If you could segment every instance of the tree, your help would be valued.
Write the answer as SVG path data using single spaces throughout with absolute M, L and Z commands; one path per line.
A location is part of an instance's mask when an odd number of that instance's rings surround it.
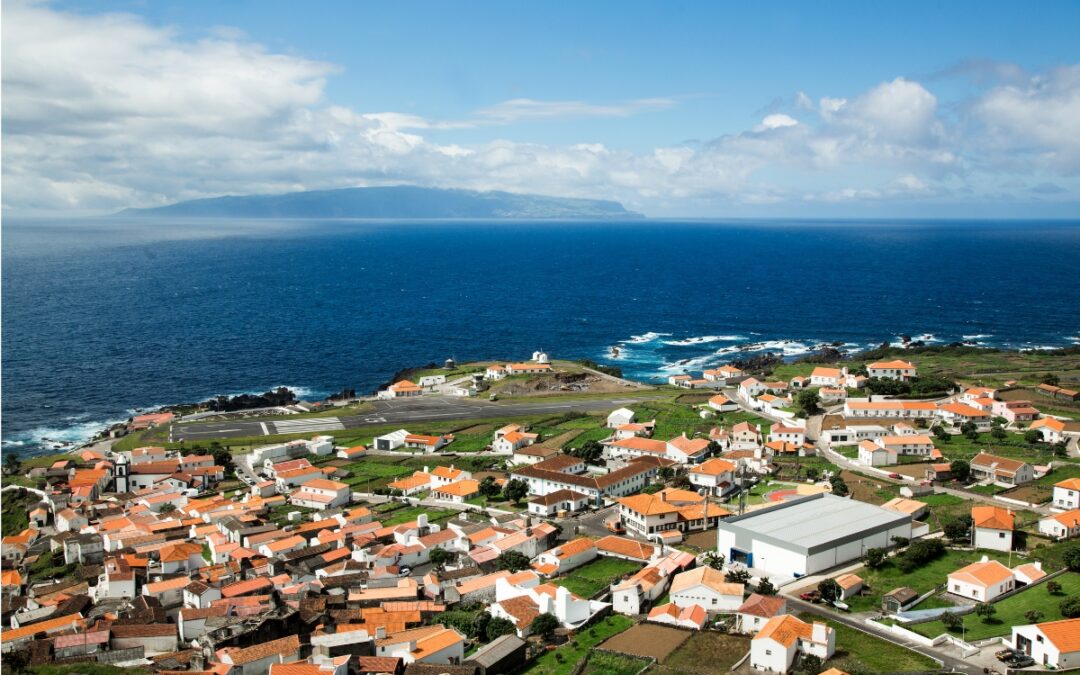
M 588 440 L 580 448 L 572 449 L 568 453 L 590 464 L 598 464 L 602 462 L 603 446 L 597 440 Z
M 797 394 L 795 403 L 802 416 L 808 416 L 816 414 L 821 411 L 820 402 L 820 395 L 816 389 L 804 389 Z
M 766 577 L 759 582 L 756 588 L 756 592 L 761 595 L 768 596 L 776 595 L 779 589 Z
M 726 559 L 724 555 L 716 551 L 710 551 L 703 556 L 703 561 L 707 566 L 717 570 L 722 571 L 726 561 Z
M 1057 595 L 1061 593 L 1062 589 L 1061 584 L 1055 580 L 1051 580 L 1046 583 L 1046 589 L 1049 594 L 1053 595 Z
M 864 562 L 867 567 L 871 569 L 877 569 L 886 561 L 886 549 L 874 547 L 867 550 L 864 556 Z
M 159 512 L 161 514 L 166 515 L 175 511 L 177 507 L 171 503 L 166 503 L 160 507 Z
M 836 581 L 830 578 L 822 580 L 818 585 L 818 590 L 822 598 L 826 602 L 832 602 L 839 599 L 843 593 L 842 589 Z
M 495 480 L 493 476 L 486 476 L 480 483 L 478 488 L 481 495 L 487 497 L 496 497 L 501 491 L 501 489 Z
M 832 490 L 832 494 L 838 496 L 847 496 L 849 493 L 849 489 L 846 483 L 840 475 L 841 474 L 835 474 L 830 479 L 830 483 Z
M 4 458 L 4 469 L 10 474 L 17 474 L 21 466 L 21 460 L 12 452 L 6 452 Z
M 750 580 L 751 576 L 748 570 L 742 569 L 736 569 L 728 572 L 725 576 L 725 581 L 728 583 L 734 583 L 747 584 Z
M 963 515 L 946 520 L 943 524 L 943 531 L 946 537 L 955 542 L 964 541 L 969 538 L 972 524 L 972 520 L 970 516 Z
M 671 467 L 661 467 L 658 472 L 659 478 L 664 482 L 672 480 L 675 476 L 675 470 Z
M 516 633 L 516 625 L 511 621 L 501 617 L 492 617 L 485 627 L 484 636 L 488 642 L 503 635 L 512 634 Z
M 1080 571 L 1080 544 L 1074 544 L 1065 549 L 1062 560 L 1070 571 Z
M 891 538 L 893 544 L 897 549 L 901 549 L 905 547 L 910 543 L 910 539 L 905 537 L 899 536 L 895 536 Z
M 991 435 L 994 439 L 999 440 L 1004 440 L 1007 436 L 1007 432 L 1000 426 L 994 426 L 991 430 Z
M 511 479 L 506 485 L 503 490 L 503 494 L 506 499 L 515 503 L 520 503 L 528 494 L 528 484 L 519 479 Z
M 530 633 L 538 635 L 548 640 L 561 625 L 557 617 L 550 613 L 544 613 L 537 616 L 530 625 Z
M 1058 386 L 1060 382 L 1060 379 L 1058 375 L 1053 373 L 1048 373 L 1043 376 L 1042 381 L 1043 384 L 1047 384 L 1053 386 Z
M 937 425 L 933 427 L 933 432 L 937 440 L 944 442 L 948 442 L 950 439 L 950 435 L 945 429 L 942 425 Z
M 510 550 L 499 554 L 496 560 L 496 567 L 500 570 L 506 570 L 512 572 L 516 572 L 530 567 L 530 560 L 528 556 L 518 551 Z
M 983 623 L 991 623 L 996 612 L 996 608 L 993 604 L 985 602 L 977 604 L 975 608 L 975 614 L 982 618 Z
M 950 631 L 959 631 L 963 624 L 963 619 L 955 613 L 951 611 L 945 611 L 940 618 L 943 625 Z
M 1069 597 L 1062 601 L 1059 607 L 1062 616 L 1066 618 L 1076 618 L 1080 617 L 1080 597 Z
M 1029 444 L 1034 444 L 1038 443 L 1042 441 L 1042 434 L 1038 430 L 1034 429 L 1030 429 L 1025 432 L 1023 437 L 1025 442 Z
M 805 473 L 808 479 L 812 480 L 816 480 L 820 474 L 820 470 L 815 467 L 806 467 Z
M 1038 623 L 1042 619 L 1044 615 L 1041 611 L 1033 609 L 1025 612 L 1024 616 L 1026 621 L 1031 624 Z
M 817 675 L 823 671 L 823 663 L 820 657 L 814 654 L 806 653 L 801 656 L 798 665 L 794 671 L 800 675 Z
M 950 472 L 953 477 L 954 478 L 962 482 L 967 481 L 970 476 L 971 471 L 969 462 L 962 459 L 952 460 L 950 464 Z
M 433 548 L 429 554 L 429 562 L 435 567 L 441 569 L 450 561 L 454 558 L 454 555 L 448 550 L 440 548 Z

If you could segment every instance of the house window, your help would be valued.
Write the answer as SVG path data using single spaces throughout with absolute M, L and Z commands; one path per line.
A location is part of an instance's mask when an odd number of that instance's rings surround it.
M 766 655 L 769 656 L 771 655 L 771 650 L 766 650 Z

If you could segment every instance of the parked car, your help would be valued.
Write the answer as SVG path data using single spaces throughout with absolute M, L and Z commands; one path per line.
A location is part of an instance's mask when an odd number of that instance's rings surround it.
M 894 472 L 895 473 L 890 473 L 888 477 L 892 479 L 898 479 L 896 480 L 902 479 L 902 475 Z
M 625 529 L 623 525 L 620 520 L 610 520 L 605 522 L 605 527 L 610 531 L 616 534 L 625 534 Z
M 1005 660 L 1005 663 L 1012 668 L 1026 668 L 1035 665 L 1035 660 L 1031 657 L 1025 654 L 1021 654 Z
M 814 603 L 820 603 L 822 598 L 820 591 L 814 590 L 802 594 L 799 596 L 802 600 Z

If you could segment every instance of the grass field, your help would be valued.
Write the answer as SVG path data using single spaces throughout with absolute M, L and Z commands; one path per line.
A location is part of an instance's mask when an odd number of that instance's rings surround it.
M 694 632 L 688 640 L 663 660 L 662 665 L 657 665 L 649 669 L 648 673 L 658 675 L 680 675 L 689 673 L 696 675 L 709 675 L 726 672 L 750 650 L 750 637 L 709 631 Z
M 582 671 L 582 675 L 634 675 L 644 669 L 649 664 L 646 660 L 625 655 L 596 651 L 588 654 L 586 665 Z
M 3 508 L 0 514 L 0 530 L 3 536 L 15 535 L 29 527 L 28 513 L 32 506 L 40 501 L 39 496 L 33 492 L 14 489 L 3 492 Z
M 411 475 L 414 471 L 421 470 L 426 466 L 430 468 L 453 465 L 471 472 L 482 471 L 498 465 L 502 460 L 496 457 L 470 456 L 447 457 L 439 456 L 421 456 L 417 457 L 407 456 L 396 457 L 384 455 L 372 455 L 344 465 L 340 467 L 350 474 L 343 481 L 359 492 L 370 492 L 376 488 L 386 487 L 387 483 L 403 476 Z
M 823 621 L 836 631 L 836 653 L 826 664 L 846 672 L 914 672 L 928 670 L 936 670 L 939 666 L 936 661 L 910 650 L 867 633 L 862 632 L 835 621 L 807 614 L 799 616 L 805 621 Z
M 864 567 L 855 571 L 870 589 L 865 594 L 853 597 L 847 603 L 853 612 L 874 610 L 880 607 L 882 595 L 898 587 L 907 586 L 922 594 L 941 584 L 945 584 L 948 574 L 966 565 L 979 560 L 984 554 L 992 558 L 1008 562 L 1008 554 L 990 551 L 961 551 L 949 550 L 940 558 L 930 562 L 908 574 L 901 571 L 891 559 L 878 569 L 871 570 Z M 1021 561 L 1015 560 L 1016 565 Z
M 377 518 L 384 526 L 397 525 L 403 523 L 415 521 L 420 514 L 427 514 L 429 523 L 441 523 L 456 517 L 458 512 L 450 510 L 419 506 L 402 506 L 402 508 L 382 512 Z
M 620 559 L 601 556 L 586 564 L 570 571 L 567 575 L 554 580 L 555 584 L 566 588 L 572 592 L 584 598 L 590 598 L 601 590 L 608 587 L 624 574 L 635 572 L 641 568 L 640 564 Z
M 1055 595 L 1050 594 L 1044 583 L 1025 590 L 994 604 L 996 614 L 989 623 L 971 613 L 964 616 L 964 631 L 958 630 L 951 634 L 964 635 L 967 641 L 978 640 L 1011 633 L 1011 626 L 1031 623 L 1024 615 L 1029 611 L 1035 610 L 1043 613 L 1039 621 L 1052 621 L 1064 618 L 1060 611 L 1061 601 L 1067 598 L 1080 596 L 1080 573 L 1068 573 L 1058 576 L 1055 580 L 1062 585 L 1062 593 Z M 932 637 L 949 632 L 939 620 L 917 625 L 912 628 L 920 634 Z
M 571 641 L 543 655 L 521 673 L 521 675 L 568 675 L 586 655 L 590 650 L 611 637 L 626 630 L 634 625 L 631 619 L 622 615 L 611 615 L 578 632 Z

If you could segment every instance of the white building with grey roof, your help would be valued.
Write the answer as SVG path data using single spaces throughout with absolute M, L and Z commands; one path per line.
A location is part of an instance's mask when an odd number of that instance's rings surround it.
M 718 526 L 718 551 L 732 562 L 741 563 L 774 577 L 796 577 L 817 573 L 860 558 L 871 548 L 891 546 L 893 537 L 912 538 L 912 519 L 910 515 L 895 512 L 867 503 L 828 494 L 819 494 L 785 502 L 776 506 L 722 520 Z

